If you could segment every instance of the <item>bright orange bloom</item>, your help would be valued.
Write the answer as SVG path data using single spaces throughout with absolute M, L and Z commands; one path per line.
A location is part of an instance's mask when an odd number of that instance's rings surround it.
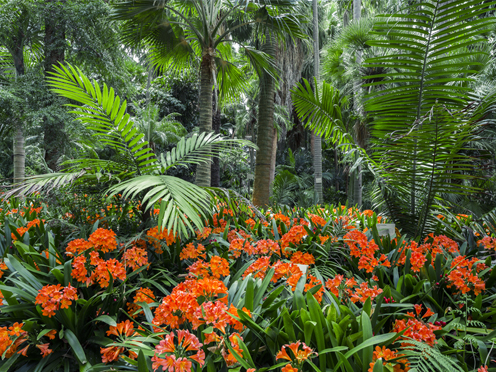
M 166 229 L 159 232 L 158 230 L 158 226 L 151 228 L 147 231 L 147 235 L 148 243 L 154 247 L 156 253 L 162 254 L 163 252 L 160 241 L 165 239 L 167 246 L 170 246 L 178 240 L 179 240 L 179 236 L 173 234 Z
M 281 256 L 281 250 L 279 244 L 272 240 L 269 239 L 265 240 L 259 240 L 256 244 L 256 253 L 260 255 L 269 255 L 276 254 L 280 256 Z
M 334 278 L 330 279 L 326 282 L 326 286 L 334 295 L 340 299 L 349 299 L 354 303 L 358 302 L 365 303 L 368 298 L 370 298 L 372 302 L 383 290 L 375 285 L 376 286 L 370 288 L 367 282 L 363 282 L 358 285 L 357 281 L 353 278 L 345 280 L 342 275 L 338 275 Z
M 245 271 L 242 276 L 244 278 L 250 274 L 253 274 L 254 277 L 257 278 L 263 279 L 265 276 L 270 267 L 270 257 L 262 257 L 258 259 L 248 267 Z
M 126 321 L 119 323 L 115 326 L 110 326 L 109 330 L 107 332 L 107 336 L 114 335 L 119 337 L 126 336 L 124 337 L 129 337 L 137 334 L 134 330 L 134 326 L 132 322 L 130 320 L 126 320 Z
M 193 259 L 201 258 L 205 259 L 206 258 L 204 245 L 198 244 L 198 247 L 196 247 L 192 243 L 188 243 L 182 250 L 180 254 L 180 260 Z
M 40 349 L 41 353 L 43 358 L 53 352 L 51 351 L 53 350 L 49 349 L 49 343 L 45 343 L 45 344 L 36 345 L 36 347 Z
M 290 261 L 296 264 L 311 265 L 315 264 L 315 260 L 314 256 L 310 253 L 305 253 L 298 251 L 296 251 L 291 257 Z
M 291 244 L 295 246 L 301 243 L 305 236 L 307 236 L 307 232 L 304 227 L 300 225 L 296 225 L 291 228 L 287 233 L 282 236 L 281 241 L 281 248 L 284 255 L 289 256 L 291 255 L 291 251 L 287 249 Z
M 284 359 L 289 361 L 291 363 L 286 365 L 283 369 L 287 371 L 300 370 L 304 363 L 312 356 L 317 356 L 319 355 L 304 343 L 298 340 L 296 343 L 287 344 L 282 346 L 281 350 L 279 352 L 276 356 L 276 359 Z M 288 348 L 291 351 L 288 355 Z
M 323 218 L 317 215 L 313 214 L 308 214 L 308 216 L 311 220 L 313 225 L 316 226 L 322 227 L 326 225 L 327 221 Z
M 102 253 L 106 253 L 114 250 L 117 248 L 116 235 L 114 231 L 101 228 L 99 228 L 91 234 L 88 240 L 93 245 L 95 249 L 101 251 Z
M 106 364 L 110 362 L 112 362 L 119 359 L 119 355 L 124 352 L 125 348 L 124 347 L 110 346 L 111 347 L 104 348 L 100 348 L 102 356 L 102 362 Z
M 174 372 L 187 372 L 191 371 L 192 365 L 192 361 L 197 362 L 202 367 L 205 363 L 205 354 L 201 347 L 203 346 L 199 341 L 197 337 L 185 330 L 176 330 L 177 338 L 177 348 L 174 341 L 175 335 L 173 332 L 169 333 L 155 348 L 155 352 L 152 358 L 152 367 L 154 371 L 161 367 L 162 367 L 164 371 Z
M 123 255 L 122 260 L 125 266 L 126 267 L 130 267 L 133 271 L 140 267 L 144 266 L 148 264 L 147 252 L 145 249 L 136 247 L 135 246 L 126 250 Z
M 50 317 L 55 315 L 55 311 L 60 309 L 67 308 L 71 305 L 73 300 L 77 300 L 78 298 L 76 288 L 72 287 L 70 284 L 64 288 L 60 284 L 56 285 L 47 285 L 42 288 L 38 293 L 36 299 L 35 304 L 40 304 L 43 310 L 43 315 Z
M 4 271 L 8 270 L 8 268 L 4 261 L 2 260 L 4 259 L 0 259 L 0 278 L 2 278 L 4 274 Z
M 372 273 L 377 267 L 381 266 L 390 267 L 390 263 L 384 253 L 377 257 L 375 255 L 379 248 L 373 239 L 369 241 L 364 233 L 357 230 L 353 230 L 345 234 L 343 238 L 350 249 L 350 256 L 359 258 L 358 265 L 358 269 L 365 269 L 367 273 Z
M 237 258 L 241 256 L 241 254 L 243 251 L 249 254 L 255 254 L 256 252 L 255 248 L 251 245 L 249 241 L 245 239 L 235 239 L 230 242 L 229 250 L 231 253 L 233 258 Z
M 489 372 L 488 367 L 487 365 L 483 366 L 482 366 L 478 368 L 477 372 Z
M 90 278 L 92 283 L 98 282 L 101 288 L 105 288 L 109 286 L 110 278 L 110 274 L 114 280 L 119 279 L 123 281 L 126 279 L 126 271 L 123 264 L 115 259 L 110 259 L 106 261 L 99 260 L 96 267 L 93 272 Z
M 54 340 L 55 338 L 55 336 L 57 332 L 58 331 L 54 329 L 45 334 L 45 336 L 47 336 L 50 340 Z
M 432 323 L 425 323 L 415 318 L 413 313 L 408 313 L 408 315 L 412 317 L 406 322 L 403 320 L 396 320 L 393 326 L 393 332 L 398 333 L 406 329 L 405 333 L 399 339 L 413 339 L 420 342 L 425 342 L 431 346 L 433 346 L 436 342 L 436 337 L 433 332 L 442 328 L 442 327 L 433 325 Z M 404 342 L 403 345 L 408 345 L 408 342 Z
M 239 317 L 238 312 L 238 310 L 232 303 L 229 309 L 228 313 L 236 317 L 229 316 L 229 318 L 228 323 L 235 329 L 239 332 L 242 332 L 244 328 L 243 324 L 238 320 L 235 318 L 240 318 Z M 245 307 L 243 307 L 242 311 L 251 317 L 251 312 Z
M 485 249 L 489 250 L 491 249 L 496 251 L 496 238 L 493 238 L 489 236 L 486 236 L 482 239 L 477 241 L 477 244 L 482 244 Z
M 479 260 L 475 257 L 471 260 L 467 259 L 466 256 L 458 256 L 452 261 L 451 266 L 452 269 L 448 276 L 448 288 L 455 287 L 463 294 L 465 294 L 473 290 L 476 296 L 485 290 L 485 282 L 477 276 L 478 272 L 486 266 L 478 266 L 481 264 L 476 264 Z
M 212 233 L 212 229 L 208 227 L 204 227 L 202 231 L 196 231 L 197 239 L 198 240 L 204 240 L 208 238 L 211 234 Z
M 295 368 L 290 365 L 292 364 L 288 364 L 280 370 L 283 372 L 298 372 L 298 368 Z
M 373 372 L 373 368 L 377 360 L 380 359 L 382 360 L 384 366 L 388 365 L 392 367 L 394 372 L 406 372 L 410 369 L 408 366 L 409 364 L 407 358 L 399 360 L 397 358 L 404 356 L 406 354 L 398 354 L 394 351 L 392 351 L 384 346 L 383 345 L 382 349 L 377 345 L 373 353 L 373 357 L 368 372 Z M 394 359 L 397 359 L 391 362 L 389 362 Z

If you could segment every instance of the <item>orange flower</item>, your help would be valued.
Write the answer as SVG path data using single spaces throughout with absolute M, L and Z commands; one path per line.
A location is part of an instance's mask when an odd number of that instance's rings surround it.
M 280 370 L 283 372 L 298 372 L 298 368 L 295 368 L 290 365 L 292 364 L 288 364 Z
M 206 258 L 205 254 L 205 250 L 204 246 L 200 244 L 199 243 L 197 248 L 194 247 L 193 243 L 188 243 L 182 250 L 180 254 L 180 260 L 193 259 L 201 258 L 205 259 Z
M 97 258 L 96 262 L 96 267 L 93 272 L 90 278 L 91 282 L 94 283 L 98 282 L 101 288 L 105 288 L 109 286 L 110 276 L 112 276 L 113 280 L 119 279 L 123 281 L 126 279 L 126 271 L 124 267 L 120 262 L 115 259 L 110 259 L 106 261 Z
M 122 258 L 125 267 L 129 266 L 133 271 L 140 267 L 144 266 L 148 264 L 147 253 L 145 249 L 136 247 L 135 246 L 125 251 Z
M 262 257 L 258 259 L 246 269 L 242 276 L 244 278 L 250 274 L 254 274 L 253 277 L 262 279 L 265 277 L 266 273 L 270 267 L 270 257 Z
M 96 231 L 91 234 L 88 240 L 94 247 L 96 249 L 102 252 L 102 253 L 106 253 L 115 250 L 117 247 L 116 234 L 111 230 L 104 229 L 99 227 Z
M 383 290 L 375 286 L 370 288 L 367 282 L 363 282 L 359 285 L 354 278 L 344 280 L 344 277 L 342 275 L 338 275 L 334 278 L 330 279 L 326 282 L 326 286 L 337 298 L 342 299 L 349 299 L 354 303 L 358 302 L 365 303 L 368 298 L 370 298 L 372 302 Z
M 490 236 L 486 236 L 482 239 L 477 241 L 477 244 L 482 244 L 484 248 L 488 250 L 491 249 L 496 251 L 496 238 L 491 238 Z
M 394 372 L 406 372 L 410 369 L 408 366 L 409 364 L 407 358 L 399 360 L 397 359 L 401 357 L 406 355 L 404 354 L 398 354 L 394 351 L 392 351 L 384 346 L 383 345 L 382 349 L 377 345 L 373 353 L 373 357 L 368 372 L 373 372 L 373 370 L 375 363 L 378 359 L 382 360 L 384 366 L 388 366 L 392 367 Z
M 367 273 L 372 273 L 377 267 L 381 266 L 390 267 L 390 263 L 384 253 L 377 257 L 375 255 L 379 248 L 373 239 L 369 241 L 368 240 L 365 234 L 357 230 L 353 230 L 345 234 L 343 238 L 350 249 L 350 256 L 359 258 L 358 265 L 358 269 L 365 269 Z
M 138 334 L 134 331 L 134 327 L 133 324 L 130 320 L 126 320 L 126 321 L 119 323 L 115 326 L 110 326 L 109 330 L 106 332 L 107 336 L 114 335 L 118 337 L 128 337 Z
M 451 262 L 451 271 L 448 275 L 448 288 L 455 287 L 463 294 L 465 294 L 473 290 L 476 296 L 485 290 L 485 282 L 477 276 L 478 272 L 486 266 L 479 266 L 480 264 L 475 265 L 479 260 L 475 256 L 472 260 L 468 260 L 465 256 L 458 256 Z
M 161 244 L 160 241 L 165 239 L 167 246 L 170 246 L 178 240 L 179 240 L 178 234 L 174 235 L 166 229 L 164 229 L 159 232 L 158 230 L 158 226 L 154 227 L 155 228 L 150 228 L 147 232 L 147 237 L 148 241 L 154 248 L 156 253 L 161 254 L 164 252 L 161 248 Z
M 327 221 L 323 218 L 317 215 L 313 214 L 308 214 L 308 216 L 311 220 L 313 225 L 316 226 L 322 227 L 326 225 Z
M 230 243 L 229 250 L 231 253 L 233 258 L 237 258 L 241 256 L 241 254 L 243 251 L 249 254 L 254 254 L 256 251 L 254 247 L 245 239 L 233 239 Z
M 44 358 L 51 353 L 53 352 L 51 351 L 53 350 L 49 349 L 49 343 L 45 343 L 45 344 L 36 345 L 36 347 L 40 349 L 43 358 Z
M 4 274 L 4 271 L 8 270 L 8 268 L 4 261 L 2 260 L 4 259 L 0 259 L 0 278 L 2 278 Z
M 281 250 L 279 244 L 272 240 L 269 239 L 265 240 L 259 240 L 256 244 L 256 253 L 260 255 L 269 255 L 276 254 L 280 256 L 281 256 Z
M 55 315 L 55 311 L 61 308 L 68 308 L 72 304 L 72 300 L 77 300 L 78 298 L 75 288 L 70 285 L 64 288 L 59 284 L 57 285 L 47 285 L 42 288 L 38 293 L 36 299 L 35 304 L 40 304 L 42 308 L 43 315 L 50 317 Z
M 197 239 L 198 240 L 204 240 L 208 238 L 211 234 L 212 233 L 212 229 L 208 227 L 204 227 L 202 231 L 196 231 Z
M 235 329 L 239 332 L 242 332 L 244 328 L 243 324 L 238 320 L 235 318 L 239 318 L 238 311 L 238 310 L 232 303 L 228 311 L 229 314 L 234 315 L 229 317 L 228 323 Z M 243 307 L 242 311 L 251 317 L 251 312 L 245 307 Z
M 167 335 L 155 348 L 155 352 L 152 358 L 152 367 L 154 371 L 161 367 L 164 371 L 168 370 L 170 372 L 187 372 L 191 371 L 193 361 L 198 363 L 201 368 L 205 363 L 205 354 L 201 347 L 203 346 L 199 341 L 197 337 L 185 330 L 176 330 L 177 338 L 177 348 L 174 342 L 175 334 L 172 332 Z
M 304 227 L 305 226 L 297 225 L 291 228 L 287 233 L 282 236 L 281 241 L 281 248 L 284 255 L 289 256 L 291 255 L 291 251 L 287 249 L 291 244 L 295 246 L 301 243 L 305 236 L 307 236 L 307 232 Z
M 282 346 L 281 350 L 279 352 L 276 356 L 276 359 L 284 359 L 290 361 L 291 364 L 286 365 L 286 369 L 290 366 L 296 367 L 298 371 L 308 358 L 309 359 L 312 355 L 317 356 L 319 355 L 304 343 L 298 340 L 296 343 L 287 344 Z M 287 349 L 291 350 L 291 354 L 288 354 Z
M 406 322 L 403 320 L 396 320 L 393 326 L 393 332 L 398 333 L 406 329 L 404 333 L 399 339 L 413 339 L 420 342 L 425 342 L 431 346 L 433 346 L 436 342 L 436 337 L 433 332 L 442 328 L 442 327 L 433 325 L 432 323 L 425 323 L 415 318 L 413 313 L 407 313 L 411 318 Z M 408 345 L 408 342 L 403 342 L 402 345 Z
M 110 346 L 111 347 L 104 348 L 100 348 L 102 356 L 102 362 L 106 364 L 110 362 L 112 362 L 119 359 L 119 355 L 126 349 L 124 347 Z
M 290 260 L 292 262 L 296 264 L 310 265 L 315 264 L 315 259 L 313 255 L 309 253 L 305 253 L 298 251 L 296 251 L 292 256 Z

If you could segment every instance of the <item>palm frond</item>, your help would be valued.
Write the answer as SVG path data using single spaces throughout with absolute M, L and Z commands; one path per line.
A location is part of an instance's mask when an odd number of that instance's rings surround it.
M 230 139 L 226 138 L 220 134 L 210 133 L 205 132 L 200 134 L 195 134 L 191 137 L 187 139 L 183 137 L 178 143 L 177 146 L 165 155 L 162 154 L 160 163 L 162 167 L 162 171 L 165 172 L 170 168 L 182 165 L 197 164 L 202 164 L 209 163 L 214 154 L 223 151 L 227 151 L 236 145 L 245 146 L 257 149 L 256 145 L 247 140 L 235 139 Z
M 210 196 L 205 190 L 191 183 L 176 177 L 160 175 L 144 175 L 120 183 L 110 188 L 109 191 L 110 195 L 121 194 L 126 198 L 134 198 L 140 194 L 144 194 L 142 201 L 147 210 L 151 208 L 158 202 L 160 203 L 160 212 L 158 218 L 159 228 L 165 228 L 174 232 L 179 231 L 184 234 L 187 235 L 197 229 L 202 228 L 210 205 Z
M 121 104 L 120 97 L 116 95 L 113 89 L 104 84 L 102 89 L 96 81 L 91 82 L 79 69 L 70 65 L 57 67 L 48 80 L 53 92 L 77 102 L 79 104 L 67 104 L 76 109 L 71 112 L 77 114 L 79 119 L 93 131 L 99 142 L 127 156 L 128 163 L 133 167 L 129 170 L 138 174 L 147 173 L 155 169 L 157 159 L 149 147 L 147 142 L 142 140 L 144 136 L 130 119 L 130 115 L 126 113 L 127 107 L 126 100 Z

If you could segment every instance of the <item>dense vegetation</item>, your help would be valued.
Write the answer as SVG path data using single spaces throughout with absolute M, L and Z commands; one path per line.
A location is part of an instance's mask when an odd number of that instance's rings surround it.
M 0 372 L 7 371 L 264 371 L 301 372 L 496 371 L 496 165 L 495 135 L 496 83 L 494 55 L 496 1 L 455 0 L 403 1 L 269 0 L 0 0 Z

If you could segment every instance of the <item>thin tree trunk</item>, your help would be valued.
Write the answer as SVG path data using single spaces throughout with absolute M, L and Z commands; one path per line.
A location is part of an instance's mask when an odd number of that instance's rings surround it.
M 362 169 L 360 165 L 353 173 L 354 175 L 354 202 L 360 209 L 362 206 Z M 353 83 L 354 91 L 355 109 L 360 115 L 362 112 L 361 104 L 360 100 L 362 84 L 359 76 Z M 353 0 L 353 18 L 356 22 L 361 18 L 361 0 Z M 357 65 L 360 65 L 362 61 L 362 51 L 356 51 L 356 61 Z
M 274 134 L 274 109 L 275 81 L 269 74 L 265 74 L 261 77 L 260 85 L 258 121 L 257 142 L 258 150 L 256 155 L 255 175 L 253 197 L 253 202 L 256 206 L 269 207 L 269 199 L 271 187 L 271 162 L 273 150 Z
M 25 177 L 25 157 L 24 138 L 22 128 L 17 128 L 15 133 L 13 145 L 14 163 L 14 183 L 18 183 L 23 181 Z
M 63 9 L 65 0 L 47 0 L 45 11 L 45 32 L 44 41 L 45 59 L 44 64 L 46 77 L 50 76 L 50 74 L 59 63 L 63 63 L 65 59 L 65 49 L 66 45 L 65 26 L 63 18 Z M 64 149 L 65 138 L 65 122 L 56 117 L 50 118 L 45 116 L 43 120 L 44 134 L 45 161 L 50 169 L 57 170 L 57 161 Z M 47 107 L 55 104 L 52 98 L 47 103 Z
M 335 176 L 335 184 L 336 192 L 339 192 L 339 181 L 338 177 L 339 173 L 338 154 L 337 149 L 337 145 L 334 145 L 334 158 Z
M 313 145 L 312 156 L 313 154 L 314 177 L 314 185 L 316 204 L 321 204 L 323 201 L 322 172 L 322 146 L 321 137 L 312 132 Z M 319 31 L 318 8 L 317 10 L 318 0 L 313 0 L 313 16 L 314 60 L 314 77 L 319 81 L 319 69 L 320 65 L 319 50 Z
M 212 131 L 212 90 L 213 86 L 212 63 L 213 56 L 207 52 L 203 55 L 200 67 L 200 96 L 199 103 L 200 107 L 199 124 L 200 133 Z M 197 166 L 196 177 L 196 184 L 199 186 L 210 187 L 211 183 L 211 164 L 203 164 Z
M 218 93 L 215 91 L 213 91 L 213 104 L 214 108 L 213 109 L 212 128 L 216 134 L 220 133 L 221 120 L 221 116 L 220 107 L 218 100 Z M 219 154 L 218 150 L 214 154 L 213 161 L 211 165 L 211 187 L 220 187 L 220 161 Z
M 278 140 L 277 142 L 277 129 L 273 127 L 273 136 L 272 153 L 271 157 L 270 176 L 270 185 L 272 185 L 275 177 L 276 160 Z M 272 195 L 272 186 L 270 189 L 270 195 Z

